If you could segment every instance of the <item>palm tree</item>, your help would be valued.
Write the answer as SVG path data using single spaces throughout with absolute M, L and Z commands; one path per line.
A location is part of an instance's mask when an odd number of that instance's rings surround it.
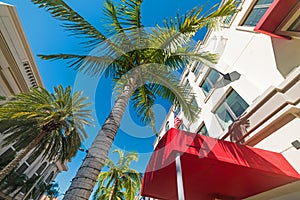
M 229 0 L 213 12 L 212 11 L 202 14 L 202 8 L 196 8 L 192 10 L 183 17 L 178 16 L 165 22 L 165 28 L 158 27 L 151 29 L 145 29 L 141 21 L 141 8 L 142 0 L 122 0 L 121 5 L 116 5 L 110 0 L 105 0 L 104 11 L 107 22 L 101 29 L 105 34 L 95 28 L 62 0 L 32 0 L 32 2 L 47 10 L 53 17 L 63 22 L 63 27 L 74 35 L 83 37 L 83 42 L 86 48 L 94 49 L 90 55 L 79 55 L 64 53 L 49 55 L 39 55 L 43 59 L 60 59 L 67 60 L 70 67 L 92 76 L 99 76 L 103 74 L 113 78 L 116 82 L 118 94 L 111 112 L 98 133 L 77 173 L 64 197 L 65 200 L 76 199 L 88 199 L 97 180 L 98 175 L 106 159 L 119 127 L 125 109 L 130 99 L 137 113 L 145 124 L 155 127 L 154 116 L 152 108 L 157 97 L 162 97 L 168 101 L 178 103 L 187 118 L 192 121 L 196 118 L 197 109 L 189 104 L 192 94 L 187 95 L 187 91 L 183 86 L 178 84 L 179 79 L 174 76 L 173 72 L 182 68 L 192 60 L 200 60 L 206 63 L 216 63 L 216 56 L 207 52 L 194 53 L 189 44 L 192 36 L 200 29 L 207 25 L 212 26 L 221 21 L 223 17 L 234 13 L 236 9 L 234 0 Z
M 56 183 L 52 183 L 47 186 L 46 189 L 45 193 L 47 197 L 51 200 L 53 200 L 53 199 L 58 197 L 60 194 L 59 190 L 59 186 L 58 183 L 54 182 Z
M 112 152 L 117 152 L 119 155 L 119 161 L 116 166 L 111 159 L 107 159 L 104 166 L 108 167 L 108 171 L 100 173 L 98 179 L 98 187 L 95 194 L 94 199 L 97 200 L 132 200 L 136 197 L 136 192 L 139 191 L 141 183 L 141 174 L 137 171 L 128 167 L 133 160 L 138 161 L 138 156 L 136 152 L 131 152 L 125 155 L 121 150 L 117 149 Z
M 61 85 L 55 88 L 53 94 L 42 88 L 32 88 L 29 93 L 16 95 L 14 100 L 6 103 L 0 107 L 0 132 L 6 136 L 4 139 L 4 146 L 19 141 L 23 142 L 18 142 L 23 148 L 9 164 L 0 171 L 0 181 L 12 171 L 16 166 L 30 151 L 34 149 L 34 153 L 43 155 L 50 160 L 54 159 L 63 162 L 72 158 L 76 153 L 81 144 L 81 142 L 87 135 L 83 127 L 90 124 L 89 118 L 91 118 L 90 111 L 85 109 L 89 104 L 85 103 L 86 97 L 81 97 L 81 92 L 76 92 L 72 95 L 70 86 L 64 89 Z

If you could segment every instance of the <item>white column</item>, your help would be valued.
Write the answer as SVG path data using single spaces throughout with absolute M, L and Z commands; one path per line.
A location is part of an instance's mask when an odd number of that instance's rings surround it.
M 180 158 L 180 154 L 178 153 L 176 156 L 175 162 L 176 164 L 176 170 L 177 186 L 178 196 L 178 200 L 185 200 L 184 193 L 183 180 L 182 175 L 182 171 Z

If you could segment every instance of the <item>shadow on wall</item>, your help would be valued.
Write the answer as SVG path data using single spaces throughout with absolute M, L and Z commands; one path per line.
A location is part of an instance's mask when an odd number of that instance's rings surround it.
M 298 66 L 300 66 L 300 39 L 297 39 L 293 38 L 290 40 L 281 39 L 277 38 L 271 38 L 273 49 L 278 71 L 280 72 L 283 77 L 287 77 L 287 76 L 292 70 Z

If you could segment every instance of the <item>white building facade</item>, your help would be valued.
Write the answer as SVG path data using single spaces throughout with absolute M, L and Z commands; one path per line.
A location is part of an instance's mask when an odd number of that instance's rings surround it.
M 43 86 L 42 80 L 23 29 L 15 8 L 14 6 L 0 2 L 0 96 L 8 99 L 16 94 L 29 92 L 30 88 L 33 87 Z M 25 174 L 29 178 L 36 177 L 36 180 L 31 187 L 23 190 L 19 187 L 14 191 L 7 194 L 9 187 L 5 186 L 5 182 L 0 193 L 0 199 L 23 199 L 25 196 L 32 199 L 38 199 L 41 194 L 39 193 L 37 189 L 40 183 L 44 183 L 44 185 L 51 183 L 59 172 L 68 168 L 65 165 L 58 162 L 53 162 L 43 159 L 41 155 L 34 157 L 31 155 L 27 155 L 20 163 L 16 170 L 19 175 Z M 8 146 L 2 146 L 3 140 L 3 135 L 0 135 L 0 163 L 2 168 L 8 160 L 11 160 L 16 152 L 16 147 L 19 144 L 15 144 Z M 4 103 L 5 99 L 1 98 L 0 103 Z
M 192 123 L 187 120 L 182 113 L 171 109 L 160 131 L 159 136 L 154 145 L 158 144 L 159 140 L 169 128 L 174 126 L 174 118 L 177 116 L 183 120 L 180 129 L 217 138 L 281 153 L 300 174 L 300 118 L 300 6 L 300 0 L 237 0 L 239 12 L 225 19 L 225 25 L 215 30 L 210 30 L 199 46 L 200 51 L 208 51 L 219 54 L 219 62 L 213 68 L 209 68 L 202 63 L 194 63 L 186 68 L 181 77 L 182 84 L 187 85 L 195 95 L 197 104 L 201 110 L 196 121 Z M 246 199 L 257 200 L 273 199 L 280 200 L 295 200 L 300 198 L 300 181 L 299 181 L 253 196 Z M 226 80 L 227 76 L 223 74 L 230 75 L 231 81 Z

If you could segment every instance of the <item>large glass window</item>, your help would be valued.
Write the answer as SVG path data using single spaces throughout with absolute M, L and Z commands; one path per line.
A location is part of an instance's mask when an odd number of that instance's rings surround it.
M 201 87 L 205 95 L 207 96 L 209 93 L 213 88 L 216 84 L 219 78 L 220 78 L 220 74 L 215 70 L 211 70 L 209 74 L 205 80 L 202 84 Z
M 25 161 L 16 171 L 19 175 L 22 175 L 26 170 L 29 166 L 28 165 Z
M 34 152 L 30 155 L 30 157 L 25 161 L 30 165 L 36 160 L 39 155 L 40 154 L 38 154 Z
M 13 160 L 16 154 L 14 150 L 12 148 L 8 148 L 5 152 L 0 155 L 0 169 L 4 168 L 8 163 L 9 165 L 9 162 Z
M 215 115 L 216 115 L 218 120 L 223 128 L 226 129 L 244 112 L 249 105 L 247 104 L 237 92 L 233 90 L 233 91 L 229 93 L 229 94 L 226 98 L 215 111 Z
M 41 175 L 42 171 L 46 168 L 47 163 L 45 161 L 38 169 L 36 172 L 38 175 Z
M 243 24 L 245 26 L 256 26 L 257 24 L 265 13 L 271 4 L 274 0 L 258 0 L 252 8 L 246 19 Z
M 45 182 L 49 184 L 50 184 L 50 183 L 52 180 L 54 176 L 54 172 L 52 171 L 51 173 L 47 178 Z
M 209 135 L 206 127 L 204 123 L 203 123 L 200 128 L 197 132 L 197 134 L 199 134 L 207 136 Z

